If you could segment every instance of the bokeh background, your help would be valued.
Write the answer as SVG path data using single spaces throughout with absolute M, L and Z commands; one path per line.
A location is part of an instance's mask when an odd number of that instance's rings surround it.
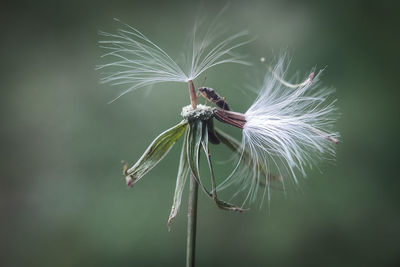
M 185 84 L 166 84 L 128 94 L 113 104 L 106 103 L 118 94 L 117 88 L 99 84 L 99 74 L 94 67 L 101 63 L 98 30 L 113 32 L 121 26 L 112 19 L 118 18 L 138 28 L 176 58 L 184 49 L 184 44 L 196 17 L 212 18 L 226 3 L 190 1 L 148 1 L 35 1 L 3 3 L 0 11 L 1 31 L 0 69 L 1 101 L 0 255 L 0 266 L 183 266 L 185 261 L 186 203 L 182 208 L 169 233 L 166 225 L 174 190 L 180 141 L 161 163 L 132 189 L 125 188 L 120 160 L 135 161 L 155 136 L 179 121 L 180 108 L 189 102 Z M 326 68 L 322 79 L 327 86 L 335 87 L 342 118 L 336 124 L 343 138 L 337 149 L 336 164 L 322 163 L 319 170 L 310 170 L 308 178 L 301 181 L 301 188 L 285 194 L 274 192 L 269 207 L 253 205 L 250 211 L 240 214 L 221 211 L 201 193 L 199 202 L 197 256 L 197 266 L 394 266 L 400 263 L 400 231 L 398 142 L 399 124 L 399 85 L 398 72 L 399 28 L 396 1 L 231 1 L 230 9 L 220 18 L 229 31 L 249 30 L 257 39 L 241 51 L 254 63 L 253 67 L 223 65 L 207 72 L 205 85 L 215 87 L 237 111 L 244 111 L 256 95 L 245 91 L 243 86 L 262 79 L 265 68 L 258 60 L 261 56 L 270 61 L 283 50 L 288 51 L 293 59 L 289 72 L 307 73 L 312 67 Z M 221 147 L 215 147 L 213 152 L 217 161 L 223 161 L 229 154 Z M 223 174 L 232 165 L 216 165 L 216 173 Z M 238 136 L 237 130 L 225 128 Z

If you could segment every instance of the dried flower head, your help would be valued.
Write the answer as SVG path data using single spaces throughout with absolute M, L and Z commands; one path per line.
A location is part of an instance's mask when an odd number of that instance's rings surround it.
M 180 160 L 173 203 L 168 223 L 176 216 L 180 208 L 182 194 L 187 177 L 189 173 L 206 195 L 212 199 L 220 209 L 242 212 L 242 208 L 218 199 L 217 192 L 233 184 L 239 184 L 238 194 L 247 189 L 247 194 L 242 206 L 249 200 L 256 200 L 260 187 L 263 197 L 271 189 L 284 190 L 284 177 L 292 177 L 297 184 L 297 173 L 305 174 L 305 169 L 316 161 L 334 153 L 333 143 L 337 143 L 338 134 L 331 129 L 336 117 L 335 101 L 327 100 L 332 90 L 320 87 L 318 83 L 319 75 L 310 74 L 304 82 L 293 84 L 285 81 L 287 66 L 283 56 L 274 69 L 270 68 L 265 77 L 263 85 L 255 101 L 244 114 L 231 110 L 231 106 L 213 88 L 201 87 L 196 94 L 193 80 L 206 70 L 223 63 L 236 63 L 247 64 L 242 58 L 234 53 L 237 48 L 251 41 L 245 38 L 246 32 L 235 34 L 221 40 L 214 21 L 200 38 L 196 27 L 187 55 L 188 68 L 184 69 L 163 50 L 135 28 L 125 25 L 125 29 L 119 29 L 117 34 L 100 33 L 109 39 L 100 42 L 108 52 L 103 56 L 112 58 L 113 62 L 102 65 L 98 68 L 108 72 L 101 82 L 117 85 L 127 85 L 127 89 L 117 98 L 128 92 L 138 88 L 163 82 L 183 82 L 189 85 L 191 105 L 184 107 L 182 113 L 183 121 L 160 134 L 149 146 L 141 157 L 132 167 L 124 166 L 123 172 L 127 184 L 130 188 L 162 160 L 182 135 L 184 139 Z M 231 175 L 218 185 L 215 179 L 209 148 L 210 143 L 215 145 L 222 144 L 232 151 L 239 159 L 238 163 Z M 242 129 L 242 142 L 237 140 L 214 126 L 214 119 Z M 199 166 L 199 155 L 203 151 L 210 171 L 211 189 L 207 188 L 200 175 Z M 209 99 L 216 107 L 197 105 L 197 94 Z
M 142 87 L 164 82 L 181 82 L 188 83 L 190 93 L 191 105 L 184 107 L 182 113 L 183 120 L 178 124 L 157 136 L 136 163 L 130 169 L 126 163 L 123 170 L 127 186 L 131 187 L 162 160 L 180 137 L 184 135 L 184 140 L 180 160 L 173 203 L 168 222 L 168 225 L 177 214 L 180 206 L 182 194 L 187 177 L 190 173 L 205 194 L 213 200 L 220 209 L 239 211 L 243 209 L 221 200 L 217 196 L 216 183 L 208 147 L 210 143 L 216 144 L 220 142 L 218 138 L 218 131 L 214 128 L 213 121 L 215 108 L 203 105 L 197 105 L 197 96 L 193 80 L 205 71 L 217 65 L 229 63 L 249 64 L 234 52 L 237 48 L 252 41 L 246 38 L 247 32 L 242 32 L 222 38 L 221 28 L 216 23 L 217 17 L 203 33 L 196 25 L 189 48 L 186 52 L 187 68 L 183 68 L 170 57 L 165 51 L 136 29 L 126 25 L 124 29 L 119 29 L 116 34 L 99 33 L 107 39 L 99 42 L 108 52 L 102 57 L 111 58 L 112 62 L 97 67 L 104 71 L 103 83 L 111 83 L 115 85 L 128 85 L 127 89 L 121 94 L 116 99 L 128 92 Z M 212 188 L 208 189 L 204 184 L 199 171 L 199 156 L 201 151 L 205 153 L 210 171 Z

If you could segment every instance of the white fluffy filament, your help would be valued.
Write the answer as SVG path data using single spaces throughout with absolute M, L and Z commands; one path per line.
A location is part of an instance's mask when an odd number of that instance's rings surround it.
M 189 67 L 186 71 L 172 59 L 167 53 L 138 30 L 130 26 L 125 24 L 125 29 L 118 29 L 116 34 L 112 34 L 104 32 L 99 33 L 107 39 L 100 41 L 101 47 L 109 51 L 101 57 L 112 57 L 112 62 L 99 66 L 98 69 L 104 69 L 104 76 L 101 80 L 102 83 L 110 83 L 113 85 L 128 85 L 128 88 L 123 91 L 116 99 L 131 91 L 142 87 L 164 82 L 186 82 L 189 80 L 193 80 L 206 70 L 214 66 L 225 63 L 233 63 L 248 64 L 239 56 L 233 53 L 239 47 L 251 41 L 245 38 L 247 33 L 243 32 L 232 35 L 219 41 L 218 38 L 222 32 L 216 32 L 215 21 L 210 27 L 202 36 L 202 38 L 197 38 L 198 29 L 195 27 L 191 45 L 185 52 L 186 58 L 189 62 Z
M 267 192 L 269 197 L 269 186 L 271 182 L 269 175 L 265 175 L 264 169 L 284 177 L 291 176 L 297 185 L 297 176 L 299 172 L 305 177 L 305 167 L 310 167 L 318 160 L 335 154 L 334 144 L 338 142 L 337 138 L 339 134 L 332 131 L 332 127 L 337 117 L 336 109 L 334 106 L 335 100 L 329 102 L 328 98 L 332 91 L 318 86 L 318 75 L 313 79 L 313 73 L 304 82 L 294 85 L 284 81 L 285 74 L 287 67 L 284 63 L 284 58 L 281 58 L 275 68 L 266 74 L 263 86 L 259 92 L 258 97 L 245 114 L 246 122 L 242 134 L 242 149 L 248 151 L 252 164 L 243 164 L 240 160 L 234 172 L 220 186 L 220 190 L 234 183 L 242 184 L 240 192 L 248 188 L 248 193 L 243 205 L 249 200 L 254 201 L 257 196 L 257 192 L 260 182 L 267 185 L 264 191 L 263 196 Z M 252 166 L 250 170 L 242 166 Z

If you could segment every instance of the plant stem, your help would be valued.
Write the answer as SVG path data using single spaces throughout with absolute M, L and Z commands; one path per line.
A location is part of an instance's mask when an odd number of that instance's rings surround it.
M 197 215 L 197 211 L 198 189 L 198 185 L 193 174 L 191 172 L 190 177 L 190 183 L 188 205 L 188 215 L 187 236 L 187 240 L 186 267 L 194 267 L 195 263 L 195 249 L 196 237 Z M 193 81 L 189 79 L 188 83 L 190 96 L 190 101 L 193 109 L 197 109 L 197 96 L 195 87 Z
M 194 84 L 192 80 L 189 80 L 188 83 L 189 87 L 190 97 L 191 104 L 193 109 L 196 109 L 197 107 L 197 97 L 196 90 Z
M 195 267 L 195 250 L 196 236 L 197 214 L 198 187 L 198 185 L 192 173 L 191 172 L 190 179 L 190 185 L 188 205 L 188 215 L 187 238 L 187 244 L 186 267 Z

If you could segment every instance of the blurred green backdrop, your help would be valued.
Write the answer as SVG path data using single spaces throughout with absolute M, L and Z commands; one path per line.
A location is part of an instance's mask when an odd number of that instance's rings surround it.
M 117 94 L 116 88 L 98 83 L 99 75 L 93 68 L 101 63 L 98 30 L 114 32 L 119 25 L 111 19 L 116 17 L 136 27 L 174 56 L 178 56 L 197 15 L 212 17 L 223 7 L 223 3 L 191 1 L 36 1 L 3 3 L 0 13 L 1 29 L 1 127 L 0 230 L 0 266 L 184 266 L 185 257 L 186 205 L 182 208 L 169 233 L 166 225 L 175 185 L 179 143 L 159 165 L 132 189 L 127 189 L 121 175 L 121 160 L 135 161 L 155 136 L 180 120 L 179 114 L 182 106 L 188 103 L 187 88 L 182 84 L 168 84 L 128 94 L 113 104 L 105 104 Z M 252 67 L 221 66 L 206 73 L 206 85 L 216 88 L 237 111 L 244 111 L 255 96 L 243 92 L 242 86 L 262 78 L 265 69 L 257 60 L 263 56 L 270 60 L 284 48 L 293 58 L 290 71 L 306 73 L 313 67 L 327 67 L 322 78 L 325 85 L 337 88 L 338 105 L 343 115 L 336 126 L 342 135 L 342 142 L 338 145 L 336 165 L 321 164 L 322 175 L 317 169 L 309 171 L 309 177 L 301 182 L 302 190 L 273 194 L 269 212 L 265 205 L 260 211 L 256 205 L 248 212 L 238 214 L 221 211 L 200 193 L 197 252 L 197 266 L 386 266 L 400 264 L 400 236 L 398 144 L 399 116 L 398 60 L 399 42 L 398 6 L 392 1 L 232 1 L 231 6 L 221 19 L 233 31 L 246 29 L 259 38 L 242 50 L 256 64 Z M 228 153 L 219 147 L 214 149 L 216 160 L 223 160 Z M 216 173 L 223 173 L 228 167 L 217 164 Z

